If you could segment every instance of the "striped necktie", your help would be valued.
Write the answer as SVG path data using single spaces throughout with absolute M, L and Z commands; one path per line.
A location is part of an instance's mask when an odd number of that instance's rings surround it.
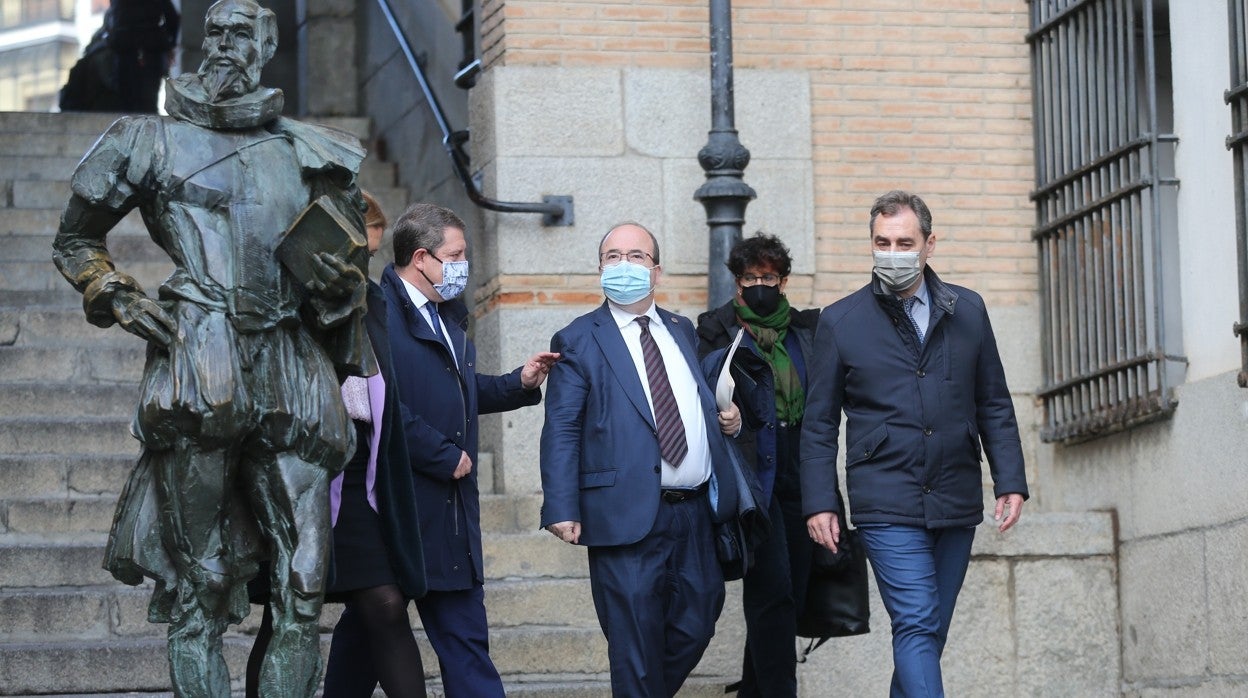
M 661 353 L 649 329 L 650 317 L 640 316 L 636 318 L 641 328 L 640 338 L 658 433 L 661 456 L 673 467 L 678 467 L 687 454 L 688 450 L 684 424 L 667 374 Z

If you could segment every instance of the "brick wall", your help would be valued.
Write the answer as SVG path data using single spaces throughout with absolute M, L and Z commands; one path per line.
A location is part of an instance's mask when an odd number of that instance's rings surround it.
M 733 5 L 736 67 L 807 71 L 811 82 L 817 270 L 811 300 L 823 305 L 864 284 L 869 263 L 865 218 L 873 197 L 892 187 L 908 188 L 922 194 L 932 208 L 938 243 L 933 265 L 946 278 L 973 286 L 996 304 L 1033 303 L 1037 287 L 1034 252 L 1029 233 L 1033 218 L 1027 194 L 1032 184 L 1027 6 L 1023 0 L 944 0 L 937 4 L 910 0 L 737 0 Z M 482 51 L 488 65 L 613 66 L 692 68 L 707 67 L 707 0 L 484 0 Z

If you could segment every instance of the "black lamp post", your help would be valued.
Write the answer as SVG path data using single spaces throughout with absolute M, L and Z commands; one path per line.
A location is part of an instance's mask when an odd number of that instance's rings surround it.
M 739 141 L 734 120 L 731 0 L 710 0 L 710 41 L 712 124 L 707 143 L 698 153 L 698 161 L 706 172 L 706 182 L 693 194 L 706 208 L 709 233 L 708 280 L 708 309 L 716 308 L 735 296 L 735 280 L 724 264 L 732 247 L 741 240 L 746 208 L 750 200 L 756 197 L 755 191 L 743 181 L 743 172 L 749 161 L 750 153 Z

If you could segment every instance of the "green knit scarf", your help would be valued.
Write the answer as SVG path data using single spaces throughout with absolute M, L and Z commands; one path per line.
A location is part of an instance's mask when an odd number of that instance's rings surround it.
M 739 321 L 753 337 L 761 355 L 772 368 L 775 386 L 776 416 L 778 420 L 793 423 L 800 422 L 804 411 L 804 393 L 799 376 L 784 343 L 790 320 L 790 306 L 786 298 L 782 296 L 776 311 L 765 317 L 761 317 L 744 304 L 734 301 L 734 310 Z

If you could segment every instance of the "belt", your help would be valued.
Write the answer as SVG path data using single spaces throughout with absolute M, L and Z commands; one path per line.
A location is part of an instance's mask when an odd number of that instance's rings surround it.
M 665 488 L 661 490 L 661 500 L 668 503 L 678 503 L 691 500 L 706 494 L 709 484 L 705 482 L 693 488 Z

